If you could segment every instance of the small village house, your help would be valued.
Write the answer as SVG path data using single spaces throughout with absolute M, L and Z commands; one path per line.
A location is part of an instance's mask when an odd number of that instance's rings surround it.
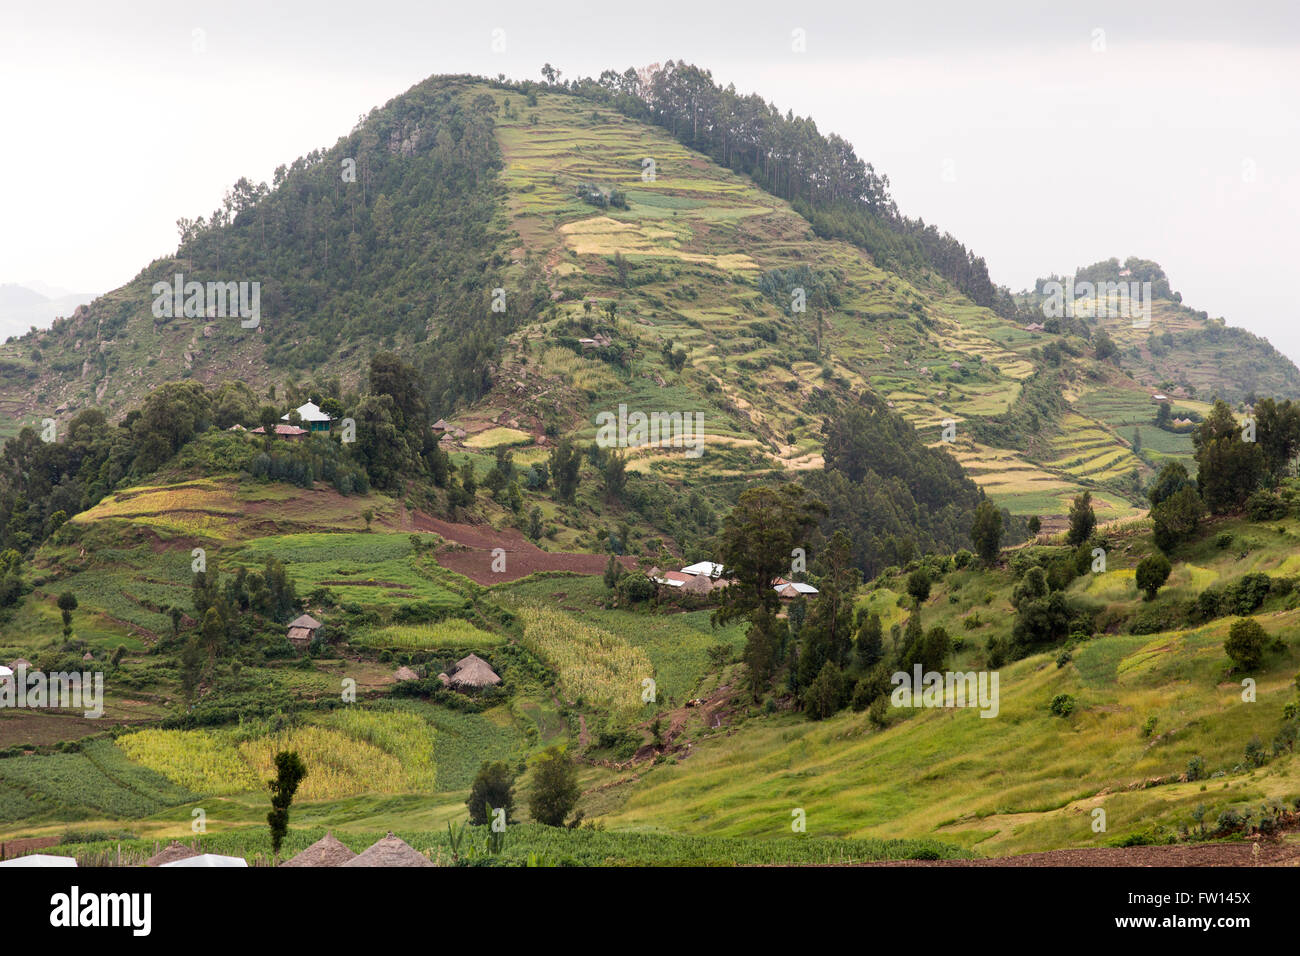
M 310 433 L 320 432 L 329 433 L 333 418 L 322 410 L 314 403 L 309 401 L 297 409 L 298 415 Z M 287 422 L 290 418 L 290 414 L 280 417 Z
M 304 614 L 290 623 L 287 634 L 287 639 L 297 650 L 305 649 L 315 638 L 317 631 L 324 625 L 309 615 Z
M 274 436 L 281 439 L 288 440 L 301 440 L 311 433 L 307 430 L 294 425 L 282 424 L 275 425 Z M 265 427 L 259 426 L 251 430 L 250 434 L 261 435 L 266 435 Z

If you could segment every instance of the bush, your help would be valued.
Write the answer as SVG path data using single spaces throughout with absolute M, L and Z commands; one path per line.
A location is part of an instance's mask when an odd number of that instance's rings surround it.
M 1068 717 L 1074 712 L 1076 701 L 1070 694 L 1059 694 L 1054 697 L 1050 705 L 1050 711 L 1053 715 L 1061 717 Z
M 1249 767 L 1257 768 L 1262 766 L 1267 762 L 1268 757 L 1262 742 L 1258 736 L 1250 738 L 1245 748 L 1244 755 L 1245 761 Z
M 1156 553 L 1147 556 L 1141 560 L 1137 566 L 1135 576 L 1137 587 L 1146 594 L 1146 600 L 1152 600 L 1167 580 L 1172 570 L 1169 560 L 1162 554 Z
M 640 603 L 648 600 L 653 597 L 656 592 L 656 586 L 645 574 L 639 571 L 634 571 L 623 575 L 619 580 L 617 585 L 620 596 L 630 603 Z
M 929 596 L 931 588 L 931 577 L 923 567 L 916 570 L 912 571 L 907 580 L 907 591 L 919 607 Z
M 1271 590 L 1272 582 L 1267 574 L 1255 572 L 1245 575 L 1225 589 L 1225 598 L 1230 610 L 1241 616 L 1250 614 L 1261 606 Z
M 1248 671 L 1256 669 L 1261 663 L 1268 636 L 1258 622 L 1250 618 L 1240 618 L 1232 624 L 1224 648 L 1235 668 Z
M 1288 506 L 1277 493 L 1267 489 L 1261 489 L 1249 497 L 1246 502 L 1246 511 L 1252 521 L 1264 521 L 1281 519 L 1288 515 Z
M 1191 782 L 1201 780 L 1205 778 L 1205 763 L 1204 758 L 1198 755 L 1191 758 L 1188 763 L 1186 772 L 1187 780 Z

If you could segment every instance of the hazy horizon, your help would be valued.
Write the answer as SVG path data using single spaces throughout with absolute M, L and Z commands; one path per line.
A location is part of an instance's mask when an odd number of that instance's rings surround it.
M 274 168 L 346 135 L 358 117 L 438 72 L 535 79 L 546 61 L 569 77 L 681 58 L 841 135 L 889 181 L 901 210 L 950 232 L 987 261 L 992 279 L 1017 291 L 1043 275 L 1133 254 L 1161 262 L 1188 305 L 1264 336 L 1294 360 L 1300 360 L 1300 329 L 1284 278 L 1291 273 L 1290 227 L 1300 213 L 1300 15 L 1280 4 L 1237 4 L 1229 15 L 1197 3 L 1150 4 L 1139 14 L 1121 3 L 1091 3 L 1085 12 L 1041 11 L 1019 1 L 977 11 L 954 4 L 920 3 L 903 10 L 869 11 L 856 6 L 751 4 L 728 10 L 672 2 L 648 8 L 643 30 L 627 30 L 628 12 L 591 11 L 574 4 L 499 4 L 474 10 L 397 2 L 292 4 L 275 10 L 251 3 L 140 3 L 117 7 L 75 1 L 57 10 L 22 1 L 0 15 L 0 114 L 19 141 L 7 164 L 15 184 L 0 200 L 0 283 L 44 282 L 72 289 L 111 290 L 177 247 L 176 219 L 209 214 L 240 175 L 269 183 Z M 804 30 L 806 49 L 797 53 L 793 31 Z

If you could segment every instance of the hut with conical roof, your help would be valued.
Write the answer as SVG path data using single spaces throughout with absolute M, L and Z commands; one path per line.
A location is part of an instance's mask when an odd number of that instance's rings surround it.
M 341 866 L 356 858 L 357 854 L 333 836 L 330 831 L 324 837 L 281 865 L 287 867 L 336 867 Z
M 430 860 L 390 832 L 385 837 L 352 859 L 341 865 L 345 867 L 430 867 L 434 865 Z
M 195 857 L 199 855 L 196 850 L 177 841 L 173 840 L 169 845 L 148 859 L 145 865 L 155 867 L 185 859 Z
M 457 662 L 448 674 L 449 685 L 455 689 L 475 689 L 502 684 L 502 680 L 486 661 L 471 653 L 471 654 Z

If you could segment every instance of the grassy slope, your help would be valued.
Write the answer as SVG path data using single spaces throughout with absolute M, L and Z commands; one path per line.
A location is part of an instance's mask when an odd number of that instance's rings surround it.
M 700 743 L 689 759 L 649 774 L 607 817 L 611 826 L 649 827 L 680 832 L 771 836 L 779 832 L 794 806 L 807 810 L 810 834 L 846 836 L 936 836 L 991 854 L 1097 844 L 1149 828 L 1191 824 L 1192 809 L 1204 803 L 1210 822 L 1229 806 L 1253 810 L 1265 801 L 1300 798 L 1300 760 L 1288 754 L 1255 771 L 1243 769 L 1245 744 L 1255 735 L 1267 746 L 1281 725 L 1282 706 L 1295 699 L 1294 679 L 1300 659 L 1300 609 L 1272 598 L 1257 616 L 1268 632 L 1286 640 L 1287 652 L 1270 656 L 1259 674 L 1257 702 L 1242 703 L 1240 675 L 1231 675 L 1222 647 L 1231 619 L 1221 618 L 1199 628 L 1147 635 L 1102 634 L 1080 645 L 1065 666 L 1057 667 L 1055 650 L 1002 667 L 1000 716 L 982 719 L 975 710 L 891 711 L 889 728 L 876 731 L 865 715 L 846 712 L 819 725 L 795 716 L 765 718 Z M 1266 528 L 1233 521 L 1214 529 L 1234 535 L 1233 546 L 1220 550 L 1209 537 L 1189 549 L 1153 606 L 1188 600 L 1214 581 L 1229 581 L 1249 571 L 1295 575 L 1294 546 L 1300 523 L 1291 520 Z M 953 667 L 959 670 L 981 667 L 985 639 L 1010 631 L 1009 572 L 959 571 L 935 588 L 922 614 L 927 625 L 941 624 L 966 644 Z M 1070 593 L 1102 605 L 1135 609 L 1134 565 L 1150 544 L 1131 538 L 1112 551 L 1108 572 L 1076 579 Z M 885 613 L 885 626 L 904 618 L 896 603 L 902 582 L 863 598 L 863 603 Z M 1151 778 L 1175 780 L 1198 754 L 1218 779 L 1141 788 Z M 1079 704 L 1071 718 L 1053 717 L 1047 706 L 1060 693 L 1072 694 Z M 1108 832 L 1093 834 L 1091 810 L 1100 805 L 1108 815 Z M 984 622 L 972 633 L 961 622 L 974 610 Z M 1152 738 L 1138 733 L 1149 716 L 1158 721 Z

